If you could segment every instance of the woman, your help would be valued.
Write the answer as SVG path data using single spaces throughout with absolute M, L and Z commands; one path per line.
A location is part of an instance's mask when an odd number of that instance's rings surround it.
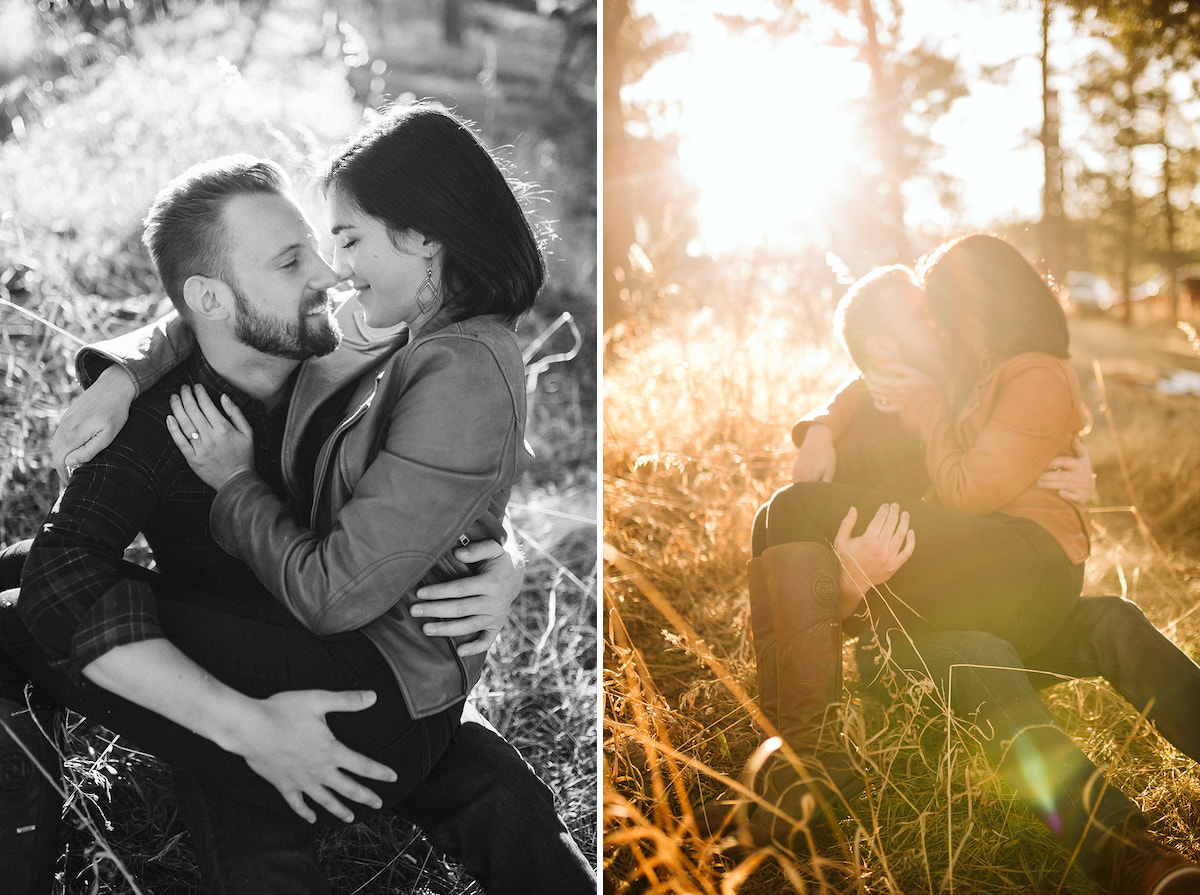
M 212 535 L 246 562 L 309 632 L 334 637 L 360 636 L 368 651 L 385 660 L 390 684 L 374 680 L 373 689 L 394 694 L 388 718 L 411 717 L 417 738 L 394 728 L 420 750 L 407 762 L 401 741 L 387 747 L 385 761 L 410 782 L 437 759 L 484 662 L 480 652 L 422 634 L 411 610 L 418 585 L 460 577 L 468 571 L 453 552 L 463 544 L 504 537 L 501 522 L 511 487 L 525 468 L 523 366 L 511 325 L 532 303 L 543 281 L 543 264 L 536 238 L 509 184 L 471 130 L 443 109 L 419 106 L 395 110 L 350 140 L 323 178 L 332 203 L 339 274 L 358 290 L 361 320 L 346 320 L 348 346 L 304 366 L 295 383 L 285 445 L 283 479 L 298 489 L 294 502 L 311 504 L 312 514 L 301 523 L 254 471 L 244 452 L 225 465 L 214 459 L 223 434 L 254 456 L 243 417 L 231 429 L 202 389 L 187 389 L 172 402 L 171 437 L 211 485 L 220 487 L 211 516 Z M 590 888 L 589 870 L 576 850 L 570 878 L 546 879 L 546 886 Z M 385 805 L 394 804 L 404 791 L 371 783 Z M 143 364 L 157 369 L 162 358 L 151 356 Z M 516 867 L 509 889 L 521 891 Z M 307 483 L 299 471 L 317 470 Z M 298 814 L 309 809 L 288 799 Z

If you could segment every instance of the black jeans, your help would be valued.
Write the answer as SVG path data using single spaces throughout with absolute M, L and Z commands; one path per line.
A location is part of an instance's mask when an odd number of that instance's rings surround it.
M 1108 783 L 1093 763 L 1059 727 L 1036 691 L 1068 678 L 1104 677 L 1135 710 L 1143 711 L 1167 740 L 1194 761 L 1200 759 L 1200 668 L 1147 620 L 1136 605 L 1119 597 L 1083 597 L 1067 620 L 1039 651 L 1022 659 L 1009 642 L 980 631 L 926 631 L 908 638 L 896 632 L 880 640 L 860 637 L 857 655 L 861 678 L 885 697 L 928 675 L 938 684 L 956 717 L 975 720 L 979 739 L 993 766 L 1070 851 L 1079 846 L 1079 863 L 1086 872 L 1099 879 L 1103 869 L 1097 847 L 1107 830 L 1131 820 L 1142 823 L 1136 804 Z
M 1039 650 L 1071 614 L 1082 588 L 1083 566 L 1071 563 L 1053 537 L 1033 521 L 1000 514 L 977 517 L 933 506 L 911 498 L 893 498 L 881 492 L 835 483 L 798 483 L 779 490 L 756 516 L 753 534 L 753 555 L 758 556 L 768 547 L 803 540 L 832 545 L 842 520 L 851 506 L 859 510 L 854 535 L 861 534 L 882 503 L 895 502 L 909 513 L 917 544 L 911 557 L 886 584 L 871 590 L 866 598 L 874 626 L 881 630 L 899 626 L 911 634 L 935 630 L 983 630 L 1009 641 L 1023 657 Z
M 172 642 L 222 681 L 254 697 L 286 689 L 374 689 L 380 696 L 371 710 L 329 715 L 330 727 L 341 742 L 395 768 L 402 777 L 395 785 L 369 784 L 384 798 L 385 806 L 421 826 L 433 843 L 464 865 L 489 893 L 557 892 L 594 893 L 594 872 L 554 810 L 553 796 L 520 755 L 479 717 L 455 731 L 458 714 L 450 712 L 412 724 L 391 672 L 377 650 L 359 633 L 316 639 L 287 615 L 252 605 L 241 618 L 207 608 L 205 596 L 179 590 L 155 575 L 161 624 Z M 13 591 L 0 609 L 0 690 L 20 688 L 29 677 L 56 702 L 75 707 L 168 762 L 175 771 L 181 814 L 193 836 L 209 892 L 225 895 L 259 893 L 325 893 L 330 888 L 318 861 L 313 828 L 293 813 L 275 790 L 237 758 L 183 728 L 88 684 L 78 687 L 45 670 L 45 658 L 16 616 Z M 25 542 L 0 551 L 0 590 L 17 583 L 29 544 Z M 129 575 L 153 575 L 140 567 L 129 566 Z M 222 599 L 221 608 L 232 611 L 239 604 Z

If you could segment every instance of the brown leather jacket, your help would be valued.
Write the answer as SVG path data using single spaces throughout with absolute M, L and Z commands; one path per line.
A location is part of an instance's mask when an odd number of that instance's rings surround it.
M 1089 554 L 1090 514 L 1053 492 L 1037 487 L 1036 480 L 1054 457 L 1071 453 L 1071 439 L 1085 427 L 1078 379 L 1067 361 L 1045 354 L 1025 353 L 1006 360 L 988 379 L 979 382 L 956 417 L 952 417 L 943 392 L 934 385 L 921 390 L 907 401 L 900 417 L 904 427 L 924 439 L 928 472 L 941 504 L 976 516 L 996 512 L 1030 519 L 1045 528 L 1056 540 L 1072 563 L 1082 563 Z
M 213 538 L 229 553 L 247 562 L 261 582 L 309 629 L 321 635 L 361 628 L 390 662 L 413 717 L 425 717 L 463 700 L 482 672 L 484 656 L 459 658 L 452 639 L 426 636 L 409 611 L 417 586 L 468 574 L 451 552 L 461 543 L 489 538 L 504 540 L 503 515 L 513 485 L 527 469 L 530 456 L 524 440 L 526 408 L 523 363 L 514 333 L 494 318 L 480 317 L 439 327 L 436 321 L 405 345 L 405 334 L 372 341 L 345 307 L 339 317 L 344 333 L 343 345 L 330 356 L 308 360 L 300 370 L 290 404 L 283 445 L 284 478 L 292 495 L 303 485 L 294 463 L 300 436 L 321 403 L 348 382 L 358 379 L 347 416 L 325 443 L 318 458 L 311 518 L 299 520 L 255 473 L 236 477 L 219 491 L 209 519 Z M 171 327 L 167 339 L 153 338 L 101 346 L 100 354 L 125 364 L 136 375 L 170 366 L 163 358 L 188 342 Z

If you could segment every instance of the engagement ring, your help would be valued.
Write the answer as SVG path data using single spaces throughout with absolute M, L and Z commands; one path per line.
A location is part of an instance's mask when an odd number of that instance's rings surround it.
M 197 431 L 190 433 L 189 437 L 193 442 L 199 439 L 200 435 L 201 434 Z

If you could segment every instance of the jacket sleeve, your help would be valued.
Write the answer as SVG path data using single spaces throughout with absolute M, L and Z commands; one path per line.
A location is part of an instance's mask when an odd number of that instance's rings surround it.
M 946 400 L 936 385 L 923 388 L 907 401 L 900 417 L 904 426 L 925 441 L 927 469 L 942 505 L 973 515 L 985 515 L 1007 505 L 1031 485 L 1054 457 L 1061 452 L 1078 425 L 1077 397 L 1066 372 L 1052 357 L 1042 361 L 1032 361 L 1008 373 L 1001 370 L 991 411 L 971 444 L 960 445 Z
M 76 353 L 75 364 L 78 377 L 85 388 L 91 385 L 103 370 L 111 364 L 121 365 L 135 382 L 137 394 L 141 395 L 187 357 L 196 343 L 190 327 L 174 310 L 163 317 L 136 330 L 82 348 Z
M 243 473 L 220 490 L 210 516 L 211 533 L 226 551 L 248 563 L 258 577 L 313 633 L 326 634 L 359 628 L 386 612 L 420 581 L 485 509 L 494 493 L 515 479 L 523 440 L 516 402 L 525 396 L 514 394 L 489 347 L 470 338 L 433 338 L 414 346 L 404 362 L 403 376 L 378 453 L 337 516 L 328 535 L 320 537 L 295 518 L 254 473 Z
M 800 447 L 810 426 L 815 423 L 822 424 L 832 431 L 836 443 L 858 411 L 869 402 L 869 395 L 862 377 L 854 377 L 843 384 L 827 404 L 809 413 L 795 424 L 791 434 L 792 440 L 796 447 Z

